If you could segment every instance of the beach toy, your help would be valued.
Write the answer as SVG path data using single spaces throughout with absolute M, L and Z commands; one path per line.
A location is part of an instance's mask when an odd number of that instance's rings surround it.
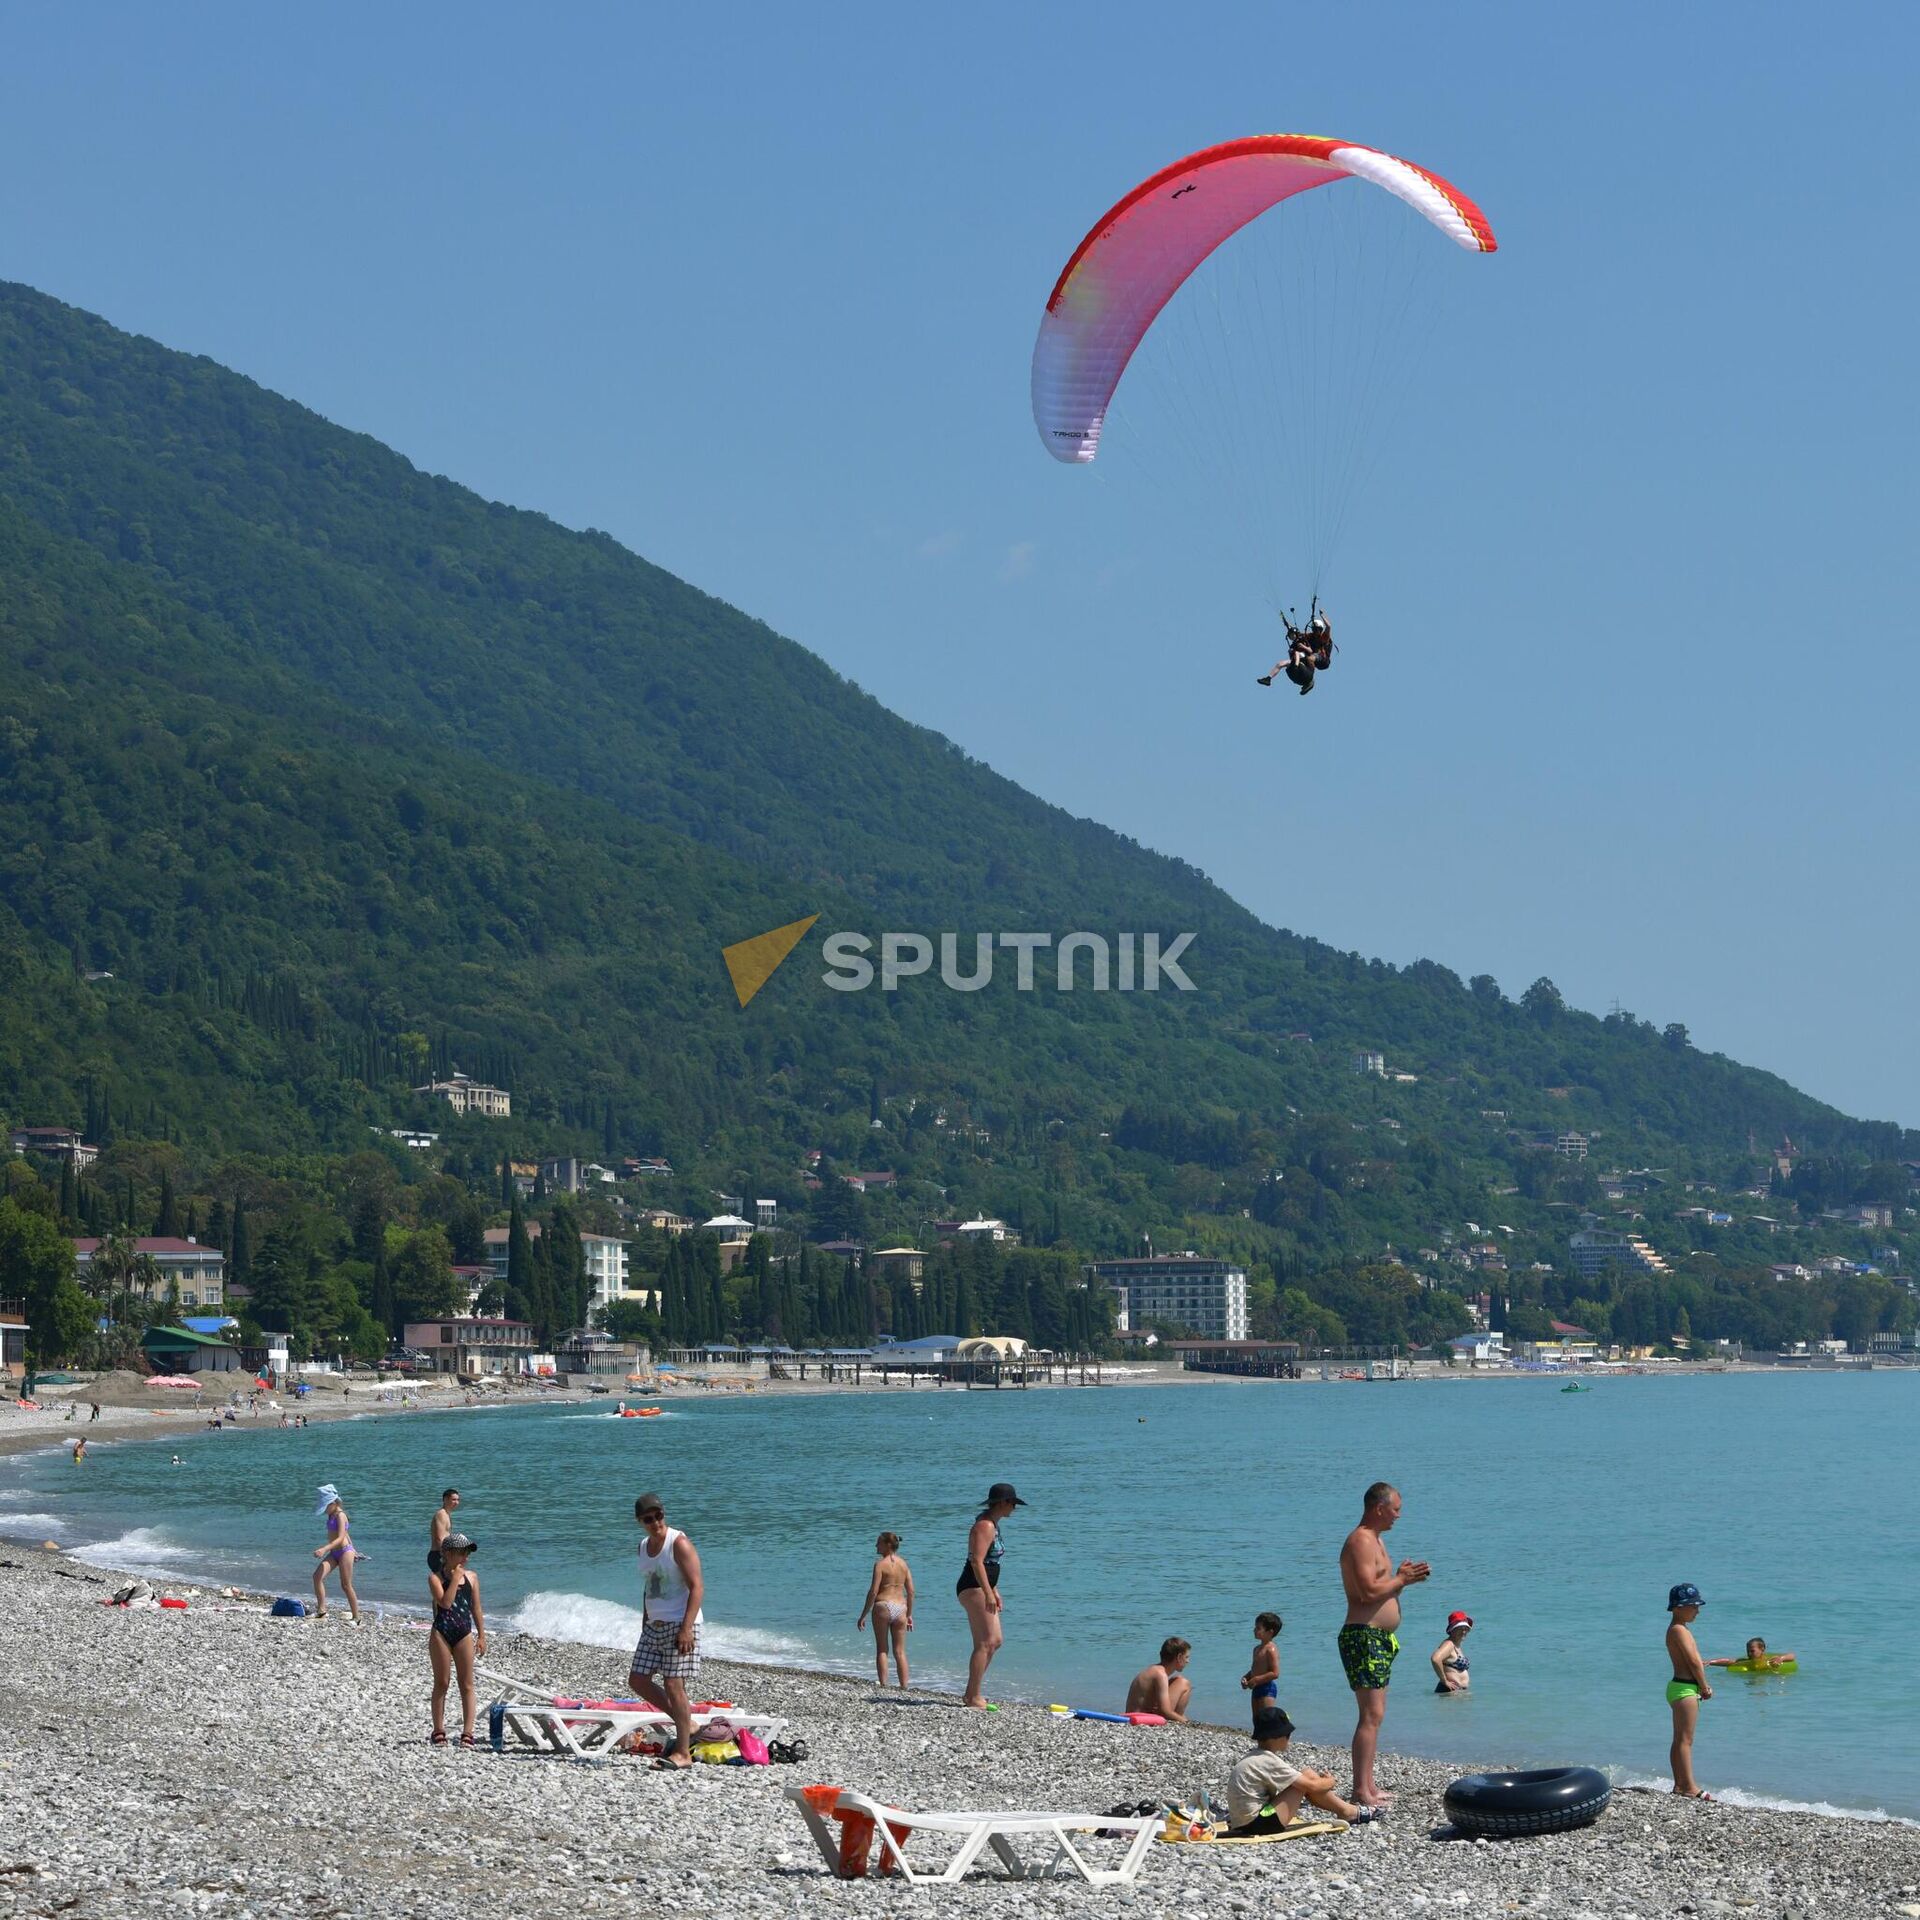
M 1087 1709 L 1074 1709 L 1073 1718 L 1081 1720 L 1120 1724 L 1128 1724 L 1129 1716 L 1122 1713 L 1113 1713 Z
M 1159 1726 L 1167 1724 L 1165 1717 L 1157 1714 L 1145 1712 L 1129 1712 L 1123 1717 L 1130 1724 L 1141 1726 Z
M 1727 1663 L 1727 1672 L 1753 1675 L 1786 1674 L 1798 1673 L 1797 1659 L 1789 1657 L 1777 1661 L 1769 1660 L 1754 1661 L 1745 1658 Z
M 184 1599 L 164 1596 L 159 1599 L 158 1604 L 160 1608 L 171 1610 L 187 1610 L 188 1602 Z
M 1062 1716 L 1071 1716 L 1073 1711 L 1069 1706 L 1061 1704 L 1050 1704 L 1045 1708 L 1049 1713 Z
M 1470 1835 L 1491 1838 L 1525 1836 L 1574 1830 L 1593 1824 L 1608 1810 L 1612 1789 L 1606 1776 L 1594 1768 L 1560 1768 L 1513 1772 L 1471 1774 L 1451 1782 L 1444 1795 L 1444 1808 L 1455 1829 Z

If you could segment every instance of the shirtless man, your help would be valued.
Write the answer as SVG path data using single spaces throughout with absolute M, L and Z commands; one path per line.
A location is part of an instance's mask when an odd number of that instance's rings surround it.
M 1395 1524 L 1401 1512 L 1401 1495 L 1390 1483 L 1376 1482 L 1365 1491 L 1362 1518 L 1344 1542 L 1339 1564 L 1347 1601 L 1346 1621 L 1337 1640 L 1348 1684 L 1355 1693 L 1358 1716 L 1353 1742 L 1353 1798 L 1359 1805 L 1380 1808 L 1391 1804 L 1391 1797 L 1379 1791 L 1375 1779 L 1375 1760 L 1393 1661 L 1399 1651 L 1400 1595 L 1407 1587 L 1428 1580 L 1431 1569 L 1426 1562 L 1404 1561 L 1394 1570 L 1381 1536 Z
M 430 1572 L 438 1577 L 444 1575 L 441 1550 L 452 1524 L 452 1516 L 461 1504 L 461 1497 L 457 1489 L 449 1488 L 444 1491 L 440 1504 L 432 1515 L 430 1523 L 430 1543 L 427 1561 Z
M 1158 1662 L 1142 1670 L 1130 1683 L 1124 1711 L 1156 1714 L 1170 1722 L 1185 1724 L 1186 1708 L 1191 1698 L 1191 1682 L 1183 1676 L 1190 1657 L 1190 1644 L 1182 1638 L 1170 1637 L 1162 1644 Z

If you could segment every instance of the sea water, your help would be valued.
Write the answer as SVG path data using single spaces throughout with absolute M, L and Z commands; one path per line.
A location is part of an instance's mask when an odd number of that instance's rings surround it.
M 0 1532 L 51 1538 L 95 1561 L 309 1596 L 318 1483 L 336 1483 L 351 1515 L 362 1600 L 424 1607 L 428 1522 L 444 1486 L 458 1485 L 491 1622 L 624 1651 L 637 1636 L 634 1497 L 651 1489 L 700 1548 L 708 1586 L 706 1647 L 715 1655 L 872 1675 L 872 1636 L 855 1631 L 878 1531 L 900 1532 L 919 1593 L 909 1653 L 916 1683 L 952 1689 L 963 1676 L 968 1639 L 954 1591 L 968 1527 L 990 1482 L 1012 1480 L 1028 1503 L 1004 1527 L 1005 1646 L 989 1676 L 992 1696 L 1109 1709 L 1171 1633 L 1193 1642 L 1194 1716 L 1244 1724 L 1254 1614 L 1283 1614 L 1281 1700 L 1310 1742 L 1345 1743 L 1354 1717 L 1334 1647 L 1343 1612 L 1336 1557 L 1368 1481 L 1392 1479 L 1405 1502 L 1389 1553 L 1432 1563 L 1432 1581 L 1408 1591 L 1384 1745 L 1480 1763 L 1605 1765 L 1642 1781 L 1667 1775 L 1666 1590 L 1691 1580 L 1708 1599 L 1695 1630 L 1705 1655 L 1739 1656 L 1749 1634 L 1800 1656 L 1795 1676 L 1718 1676 L 1700 1721 L 1695 1769 L 1712 1790 L 1920 1819 L 1920 1735 L 1904 1605 L 1920 1567 L 1908 1505 L 1920 1456 L 1920 1373 L 1610 1377 L 1573 1396 L 1555 1378 L 1076 1389 L 677 1397 L 660 1420 L 618 1420 L 605 1402 L 349 1421 L 92 1446 L 78 1467 L 61 1450 L 0 1462 Z M 1428 1658 L 1453 1608 L 1473 1614 L 1470 1692 L 1437 1697 Z M 582 1687 L 612 1685 L 615 1662 L 582 1659 Z

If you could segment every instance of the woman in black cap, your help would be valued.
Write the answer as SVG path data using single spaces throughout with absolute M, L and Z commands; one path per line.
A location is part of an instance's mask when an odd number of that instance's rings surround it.
M 995 1653 L 1003 1643 L 1001 1619 L 1002 1600 L 998 1591 L 1001 1559 L 1000 1522 L 1024 1503 L 1009 1483 L 997 1483 L 990 1488 L 984 1507 L 969 1531 L 966 1561 L 955 1589 L 968 1621 L 973 1640 L 964 1705 L 984 1709 L 989 1705 L 984 1694 L 985 1675 Z

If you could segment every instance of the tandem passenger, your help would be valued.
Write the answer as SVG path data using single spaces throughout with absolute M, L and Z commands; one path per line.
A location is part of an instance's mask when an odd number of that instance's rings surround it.
M 1353 1744 L 1353 1798 L 1363 1806 L 1379 1808 L 1391 1805 L 1391 1797 L 1380 1791 L 1375 1780 L 1375 1761 L 1393 1662 L 1399 1652 L 1400 1596 L 1406 1588 L 1430 1578 L 1429 1563 L 1408 1560 L 1394 1570 L 1381 1536 L 1395 1525 L 1401 1513 L 1401 1494 L 1388 1482 L 1375 1482 L 1365 1491 L 1362 1518 L 1343 1544 L 1339 1563 L 1347 1601 L 1346 1621 L 1338 1636 L 1338 1648 L 1349 1687 L 1354 1691 L 1358 1712 Z

